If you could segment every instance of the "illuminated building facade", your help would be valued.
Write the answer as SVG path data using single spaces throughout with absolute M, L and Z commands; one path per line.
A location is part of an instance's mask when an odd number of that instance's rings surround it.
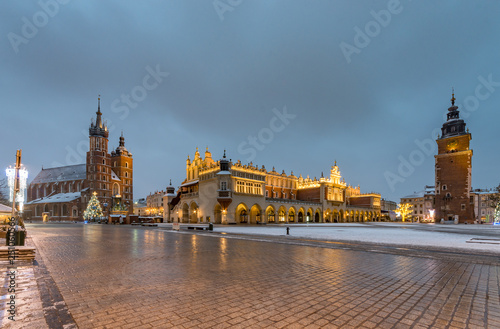
M 293 173 L 277 172 L 274 168 L 269 171 L 263 166 L 259 168 L 252 163 L 245 165 L 238 161 L 234 163 L 226 158 L 225 151 L 222 160 L 215 161 L 207 148 L 203 159 L 197 148 L 193 161 L 189 157 L 186 161 L 186 178 L 176 193 L 172 186 L 167 187 L 167 192 L 164 197 L 164 218 L 168 222 L 242 224 L 271 223 L 346 222 L 378 221 L 381 217 L 380 202 L 380 194 L 374 193 L 361 194 L 359 187 L 352 187 L 345 182 L 336 163 L 331 168 L 329 176 L 320 178 L 296 177 Z
M 89 130 L 89 150 L 87 154 L 85 164 L 66 166 L 46 169 L 42 168 L 41 172 L 33 179 L 28 188 L 28 201 L 26 205 L 25 218 L 39 220 L 67 220 L 71 221 L 82 220 L 83 213 L 94 191 L 96 192 L 105 216 L 114 213 L 125 214 L 133 212 L 133 160 L 132 155 L 125 147 L 125 141 L 123 135 L 119 138 L 119 146 L 114 150 L 108 153 L 108 139 L 109 133 L 106 124 L 102 122 L 102 114 L 100 110 L 100 99 L 99 97 L 96 121 L 92 120 Z
M 412 205 L 412 212 L 408 216 L 411 220 L 416 221 L 435 221 L 434 214 L 435 216 L 435 211 L 434 207 L 435 201 L 435 187 L 426 185 L 424 190 L 415 193 L 401 198 L 401 203 L 407 203 Z
M 146 215 L 149 216 L 163 216 L 164 211 L 163 204 L 164 201 L 163 198 L 165 194 L 165 191 L 155 191 L 157 192 L 151 193 L 146 197 Z

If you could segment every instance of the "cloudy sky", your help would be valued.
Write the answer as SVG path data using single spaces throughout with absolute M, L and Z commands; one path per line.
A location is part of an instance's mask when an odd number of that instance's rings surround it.
M 321 177 L 321 172 L 328 173 L 335 160 L 348 183 L 361 186 L 362 192 L 377 192 L 394 201 L 434 183 L 435 140 L 450 102 L 452 86 L 462 114 L 472 134 L 473 162 L 473 184 L 475 188 L 494 187 L 500 183 L 498 123 L 500 119 L 500 2 L 496 1 L 284 1 L 259 0 L 173 1 L 137 1 L 42 0 L 40 1 L 0 1 L 0 88 L 1 128 L 0 169 L 14 162 L 16 149 L 23 149 L 23 161 L 33 178 L 44 167 L 81 163 L 88 148 L 88 127 L 97 110 L 97 96 L 101 93 L 101 109 L 110 129 L 110 148 L 116 148 L 122 129 L 126 140 L 126 146 L 134 155 L 134 198 L 165 188 L 170 178 L 177 187 L 185 177 L 185 161 L 189 153 L 192 159 L 197 146 L 203 152 L 207 146 L 217 160 L 226 148 L 228 157 L 291 173 Z

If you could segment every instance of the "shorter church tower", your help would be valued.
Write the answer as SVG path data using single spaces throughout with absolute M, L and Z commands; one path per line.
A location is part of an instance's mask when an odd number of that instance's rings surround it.
M 133 160 L 132 155 L 125 147 L 125 140 L 122 132 L 119 142 L 119 146 L 111 154 L 111 167 L 113 175 L 112 182 L 113 207 L 120 206 L 128 208 L 128 212 L 132 214 L 133 200 Z
M 460 119 L 458 108 L 455 104 L 455 98 L 453 92 L 451 101 L 452 105 L 448 110 L 447 117 L 447 121 L 443 124 L 441 136 L 437 138 L 438 153 L 435 157 L 435 203 L 436 215 L 435 219 L 438 223 L 441 219 L 448 220 L 453 220 L 457 219 L 461 223 L 474 221 L 474 211 L 472 198 L 470 194 L 471 188 L 471 164 L 473 152 L 469 147 L 471 135 L 465 127 L 466 125 L 463 119 Z

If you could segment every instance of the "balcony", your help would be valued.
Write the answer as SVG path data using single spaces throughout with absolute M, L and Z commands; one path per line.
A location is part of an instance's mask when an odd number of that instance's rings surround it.
M 189 192 L 191 193 L 186 193 L 182 194 L 183 199 L 184 198 L 191 197 L 197 197 L 199 194 L 199 192 Z
M 218 197 L 219 199 L 226 198 L 232 198 L 232 194 L 230 190 L 220 190 L 216 191 L 218 192 Z

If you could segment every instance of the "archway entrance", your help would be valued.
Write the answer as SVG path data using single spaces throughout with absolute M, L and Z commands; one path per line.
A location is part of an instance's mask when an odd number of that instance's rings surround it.
M 189 207 L 185 202 L 182 207 L 182 223 L 188 223 L 189 221 Z
M 252 206 L 252 207 L 250 210 L 250 223 L 253 224 L 259 223 L 262 222 L 261 215 L 261 211 L 260 207 L 256 204 Z
M 221 208 L 220 204 L 216 204 L 215 208 L 214 209 L 214 218 L 215 224 L 221 224 L 222 222 L 222 206 Z
M 198 222 L 199 210 L 197 204 L 194 202 L 192 202 L 190 206 L 189 214 L 190 216 L 190 223 L 196 223 Z
M 248 223 L 248 216 L 249 218 L 247 206 L 244 204 L 242 203 L 237 206 L 235 214 L 235 220 L 237 223 L 241 223 L 243 224 Z
M 292 208 L 290 208 L 288 214 L 288 222 L 290 223 L 294 223 L 295 221 L 295 210 Z
M 271 206 L 269 206 L 266 210 L 266 214 L 268 224 L 269 223 L 275 223 L 275 211 L 273 207 Z

